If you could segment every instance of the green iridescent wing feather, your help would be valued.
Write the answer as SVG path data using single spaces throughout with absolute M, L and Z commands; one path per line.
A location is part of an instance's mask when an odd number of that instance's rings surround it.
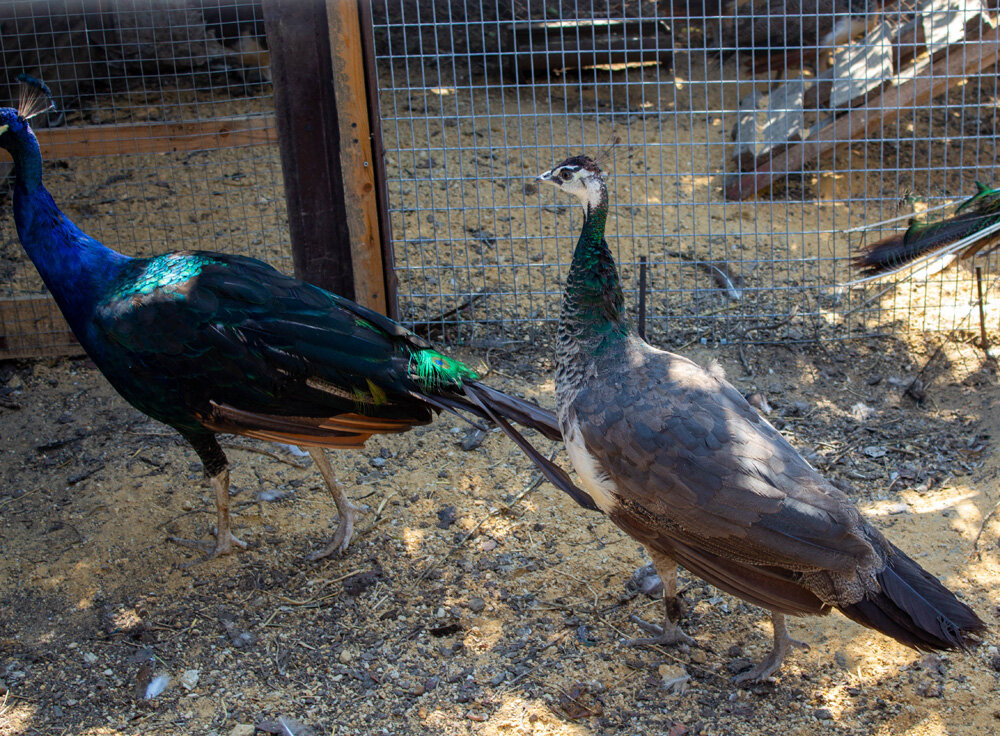
M 150 415 L 175 424 L 181 408 L 210 400 L 285 415 L 315 416 L 348 411 L 388 417 L 425 416 L 429 409 L 412 397 L 412 392 L 460 386 L 462 379 L 475 377 L 463 363 L 431 350 L 423 340 L 378 313 L 276 271 L 262 262 L 242 257 L 182 251 L 139 262 L 113 286 L 97 311 L 94 327 L 114 350 L 107 351 L 113 366 L 146 388 L 126 397 Z

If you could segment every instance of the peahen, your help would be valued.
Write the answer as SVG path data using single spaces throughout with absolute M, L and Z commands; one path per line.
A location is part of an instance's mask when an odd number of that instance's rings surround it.
M 559 440 L 554 414 L 532 403 L 484 386 L 469 367 L 432 349 L 428 343 L 382 315 L 246 257 L 209 252 L 180 251 L 147 258 L 128 258 L 85 234 L 60 211 L 42 182 L 42 158 L 28 119 L 50 106 L 45 85 L 28 79 L 19 109 L 0 108 L 0 145 L 14 157 L 13 209 L 18 235 L 81 345 L 117 391 L 138 410 L 176 429 L 196 451 L 214 488 L 218 516 L 215 544 L 176 540 L 205 550 L 211 558 L 246 545 L 230 532 L 228 461 L 215 436 L 220 432 L 307 446 L 335 501 L 341 518 L 329 546 L 309 556 L 314 559 L 347 549 L 357 514 L 334 475 L 322 448 L 358 448 L 373 434 L 402 432 L 430 421 L 439 410 L 459 411 L 499 424 L 540 467 L 548 478 L 585 504 L 590 502 L 559 468 L 537 452 L 506 420 L 512 420 Z
M 572 464 L 593 500 L 622 530 L 646 546 L 663 581 L 667 615 L 661 628 L 640 622 L 657 636 L 634 643 L 690 641 L 673 620 L 678 563 L 715 586 L 773 612 L 774 642 L 769 657 L 737 678 L 741 681 L 763 679 L 778 669 L 790 644 L 783 616 L 825 613 L 835 607 L 852 619 L 920 650 L 966 648 L 985 626 L 976 614 L 865 520 L 846 495 L 817 473 L 723 376 L 717 365 L 707 370 L 681 356 L 653 348 L 635 334 L 623 310 L 623 295 L 616 266 L 604 237 L 609 202 L 604 177 L 594 160 L 580 156 L 568 159 L 537 177 L 580 199 L 586 214 L 566 283 L 559 326 L 556 382 L 557 416 Z
M 929 223 L 911 219 L 905 232 L 885 238 L 863 249 L 853 262 L 863 275 L 862 281 L 891 275 L 925 264 L 924 272 L 927 277 L 947 267 L 957 259 L 966 259 L 980 253 L 988 246 L 987 254 L 996 248 L 1000 239 L 1000 190 L 977 182 L 977 193 L 957 206 L 952 216 L 938 222 Z

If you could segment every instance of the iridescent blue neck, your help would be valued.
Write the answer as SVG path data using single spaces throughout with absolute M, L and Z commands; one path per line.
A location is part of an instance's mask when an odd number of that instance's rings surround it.
M 15 179 L 13 203 L 14 218 L 20 241 L 79 338 L 83 342 L 82 328 L 107 285 L 116 277 L 124 263 L 130 259 L 110 249 L 84 233 L 59 210 L 49 193 L 42 184 L 42 163 L 37 140 L 28 127 L 3 142 L 14 159 Z

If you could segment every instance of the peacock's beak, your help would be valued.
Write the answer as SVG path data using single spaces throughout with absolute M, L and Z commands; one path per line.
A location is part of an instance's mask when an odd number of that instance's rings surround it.
M 9 128 L 9 124 L 2 124 L 4 125 L 0 125 L 0 135 L 2 135 L 7 132 Z

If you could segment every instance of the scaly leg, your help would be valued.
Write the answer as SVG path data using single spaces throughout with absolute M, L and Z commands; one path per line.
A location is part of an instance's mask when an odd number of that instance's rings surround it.
M 772 611 L 773 641 L 772 650 L 766 658 L 751 669 L 739 674 L 733 678 L 733 683 L 752 682 L 758 682 L 764 680 L 779 669 L 786 654 L 792 645 L 805 649 L 809 649 L 808 644 L 792 639 L 788 634 L 783 614 Z
M 341 486 L 335 477 L 331 466 L 322 447 L 308 447 L 307 450 L 320 471 L 337 507 L 340 519 L 339 523 L 329 544 L 324 549 L 315 551 L 306 556 L 306 561 L 314 561 L 346 550 L 353 534 L 353 529 L 360 509 L 351 504 Z
M 246 548 L 247 544 L 233 535 L 231 531 L 229 507 L 229 471 L 227 467 L 211 477 L 210 481 L 215 492 L 217 512 L 217 521 L 216 538 L 214 544 L 206 541 L 184 539 L 170 536 L 169 541 L 177 544 L 204 552 L 206 556 L 203 561 L 230 554 L 234 551 L 234 546 L 241 548 Z
M 635 615 L 631 616 L 632 621 L 653 635 L 652 637 L 633 639 L 626 642 L 628 646 L 651 645 L 668 645 L 684 643 L 692 645 L 696 642 L 678 627 L 675 621 L 680 613 L 680 607 L 676 599 L 677 581 L 677 563 L 670 557 L 653 550 L 648 550 L 657 573 L 663 584 L 664 620 L 662 627 L 644 621 Z

